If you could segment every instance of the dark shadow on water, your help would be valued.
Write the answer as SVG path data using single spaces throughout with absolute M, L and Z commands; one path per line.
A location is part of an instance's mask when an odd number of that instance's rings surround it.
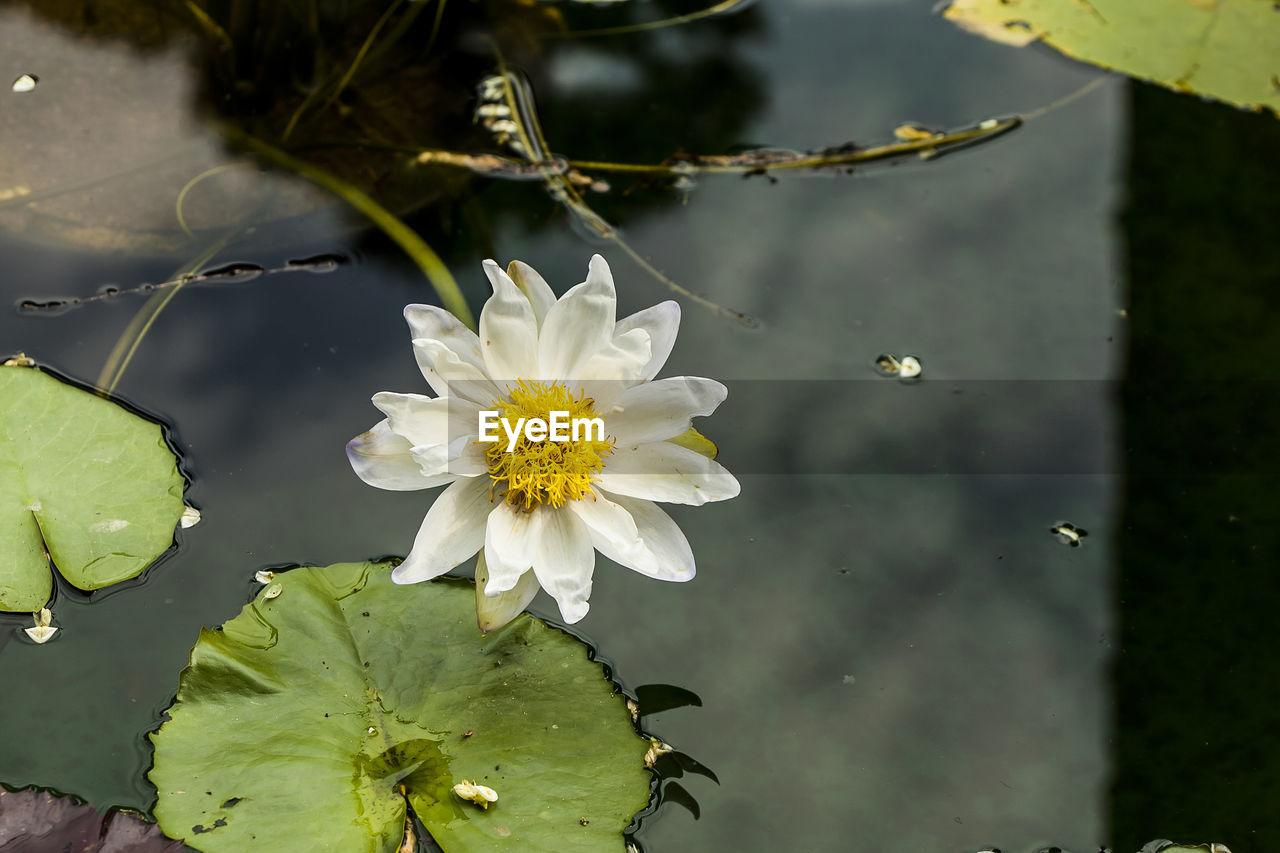
M 1273 380 L 1280 371 L 1280 244 L 1275 237 L 1280 215 L 1280 125 L 1274 117 L 1244 113 L 1146 85 L 1133 85 L 1128 207 L 1123 214 L 1130 280 L 1128 381 L 1122 393 L 1124 463 L 1127 485 L 1118 543 L 1121 647 L 1114 669 L 1117 710 L 1110 834 L 1116 851 L 1130 851 L 1157 836 L 1190 843 L 1224 842 L 1234 853 L 1280 850 L 1280 730 L 1275 719 L 1280 683 L 1280 631 L 1275 584 L 1280 543 L 1280 449 L 1275 442 L 1280 396 L 1243 391 L 1269 389 L 1271 382 L 1222 383 L 1213 380 Z M 1227 474 L 1217 462 L 1240 453 L 1247 444 L 1249 454 Z M 1162 393 L 1150 393 L 1155 378 Z

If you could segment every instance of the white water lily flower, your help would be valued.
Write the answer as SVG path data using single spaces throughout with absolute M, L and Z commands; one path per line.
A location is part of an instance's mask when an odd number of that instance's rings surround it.
M 598 254 L 591 259 L 587 279 L 557 300 L 548 284 L 529 266 L 517 261 L 505 272 L 490 260 L 483 265 L 494 291 L 482 310 L 478 337 L 449 312 L 434 306 L 410 305 L 405 309 L 419 366 L 437 397 L 381 391 L 372 401 L 387 417 L 347 445 L 350 462 L 363 481 L 384 489 L 407 490 L 447 485 L 428 511 L 408 556 L 392 575 L 397 583 L 415 583 L 440 576 L 482 550 L 487 569 L 484 595 L 510 599 L 504 620 L 523 610 L 541 586 L 555 599 L 566 623 L 577 623 L 587 612 L 596 552 L 650 577 L 685 582 L 695 575 L 695 560 L 685 535 L 655 501 L 695 505 L 732 498 L 741 490 L 736 479 L 714 460 L 670 441 L 690 430 L 692 417 L 710 415 L 728 394 L 724 386 L 707 378 L 681 377 L 653 380 L 672 350 L 679 323 L 679 306 L 670 300 L 616 322 L 616 292 L 607 263 Z M 572 440 L 553 440 L 519 429 L 520 418 L 551 420 L 555 411 L 575 419 L 601 419 L 603 432 L 585 429 Z M 479 441 L 481 411 L 496 412 L 506 423 L 497 427 L 498 441 Z

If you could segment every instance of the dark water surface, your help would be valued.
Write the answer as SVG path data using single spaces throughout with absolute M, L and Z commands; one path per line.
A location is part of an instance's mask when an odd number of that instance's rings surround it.
M 690 289 L 762 320 L 753 331 L 689 303 L 666 375 L 710 375 L 729 384 L 730 401 L 703 426 L 744 488 L 733 502 L 670 511 L 692 541 L 700 572 L 689 585 L 658 584 L 599 559 L 586 633 L 626 685 L 669 683 L 697 693 L 703 704 L 646 717 L 647 728 L 716 772 L 678 779 L 696 809 L 668 801 L 637 835 L 651 851 L 1004 850 L 1134 851 L 1152 838 L 1225 842 L 1234 853 L 1280 849 L 1275 570 L 1278 542 L 1275 355 L 1280 325 L 1275 121 L 1111 77 L 1082 98 L 973 150 L 844 176 L 702 177 L 688 195 L 621 176 L 597 206 L 638 252 Z M 0 617 L 0 782 L 51 786 L 103 805 L 150 806 L 148 744 L 199 629 L 231 618 L 252 594 L 255 569 L 406 553 L 432 495 L 371 490 L 351 473 L 342 446 L 380 418 L 367 399 L 378 390 L 425 391 L 400 313 L 404 303 L 436 299 L 424 278 L 389 241 L 286 173 L 222 185 L 230 208 L 268 187 L 310 214 L 263 225 L 210 260 L 280 267 L 290 259 L 332 253 L 349 261 L 329 274 L 298 272 L 185 288 L 158 317 L 117 390 L 172 425 L 203 521 L 142 581 L 90 597 L 59 591 L 57 641 L 39 648 L 8 636 L 30 617 Z M 579 158 L 653 163 L 674 152 L 887 143 L 902 122 L 952 128 L 1049 105 L 1102 74 L 1040 48 L 1010 49 L 960 32 L 921 2 L 762 1 L 738 16 L 621 38 L 550 42 L 525 62 L 553 150 Z M 188 144 L 220 159 L 217 131 L 194 116 L 201 81 L 183 77 L 182 40 L 141 50 L 118 39 L 78 40 L 15 3 L 0 5 L 0 80 L 38 73 L 34 92 L 0 92 L 1 190 L 23 184 L 33 155 L 72 178 L 88 167 L 64 128 L 115 168 Z M 108 185 L 55 209 L 0 202 L 0 343 L 91 384 L 145 295 L 121 296 L 54 314 L 18 311 L 18 303 L 166 280 L 224 225 L 212 200 L 192 242 L 176 227 L 173 193 L 203 165 L 145 202 Z M 408 221 L 441 253 L 477 312 L 487 293 L 480 259 L 527 260 L 560 292 L 581 279 L 593 251 L 611 261 L 624 314 L 669 297 L 617 247 L 590 237 L 536 184 L 475 180 L 450 183 Z M 918 355 L 925 378 L 913 386 L 875 375 L 881 352 Z M 97 111 L 77 93 L 94 80 L 133 94 L 135 112 Z M 1062 521 L 1088 530 L 1082 547 L 1067 547 L 1048 531 Z M 476 77 L 447 80 L 464 107 Z M 554 619 L 554 603 L 540 595 L 533 610 Z M 582 26 L 598 18 L 566 8 Z

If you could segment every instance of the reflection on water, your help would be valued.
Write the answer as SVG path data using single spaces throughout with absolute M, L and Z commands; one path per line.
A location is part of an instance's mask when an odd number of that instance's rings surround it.
M 1156 836 L 1225 841 L 1235 853 L 1275 848 L 1280 830 L 1264 807 L 1278 749 L 1266 743 L 1273 646 L 1263 576 L 1272 547 L 1269 482 L 1229 456 L 1218 479 L 1138 477 L 1221 446 L 1203 437 L 1234 423 L 1270 424 L 1266 386 L 1216 392 L 1211 422 L 1197 398 L 1170 399 L 1111 381 L 1144 370 L 1162 378 L 1220 378 L 1224 360 L 1249 379 L 1267 377 L 1275 311 L 1261 282 L 1278 268 L 1265 233 L 1276 173 L 1261 155 L 1250 178 L 1227 142 L 1274 152 L 1270 124 L 1172 95 L 1135 95 L 1119 80 L 986 146 L 942 159 L 813 180 L 701 176 L 688 196 L 640 175 L 590 202 L 642 257 L 706 297 L 762 318 L 752 331 L 690 306 L 667 373 L 718 376 L 731 387 L 726 414 L 712 426 L 729 469 L 748 472 L 738 501 L 676 516 L 701 560 L 698 579 L 680 587 L 601 570 L 584 628 L 626 683 L 682 687 L 639 691 L 645 726 L 678 750 L 659 759 L 668 803 L 639 832 L 646 850 L 911 850 L 1134 849 Z M 921 6 L 788 0 L 720 19 L 618 38 L 528 40 L 530 25 L 608 26 L 607 10 L 544 6 L 493 16 L 454 3 L 428 51 L 433 15 L 387 19 L 383 35 L 405 29 L 342 87 L 336 85 L 386 7 L 363 7 L 348 32 L 329 20 L 285 51 L 262 50 L 292 24 L 262 3 L 226 31 L 234 50 L 220 52 L 189 20 L 155 17 L 132 44 L 101 22 L 54 23 L 55 13 L 11 3 L 0 10 L 1 71 L 40 83 L 0 101 L 0 251 L 5 263 L 0 343 L 91 381 L 143 300 L 247 212 L 272 206 L 205 263 L 205 286 L 184 288 L 152 325 L 118 390 L 173 423 L 205 518 L 143 582 L 88 599 L 61 588 L 54 604 L 60 639 L 42 648 L 5 640 L 31 617 L 3 617 L 0 680 L 37 687 L 43 701 L 6 707 L 0 781 L 49 785 L 106 804 L 148 807 L 146 731 L 157 724 L 199 628 L 224 622 L 253 594 L 255 569 L 299 562 L 325 564 L 407 551 L 429 496 L 370 491 L 351 474 L 341 449 L 373 416 L 367 398 L 381 388 L 426 389 L 405 348 L 400 308 L 435 297 L 423 277 L 389 242 L 311 186 L 226 153 L 209 115 L 243 123 L 366 188 L 420 232 L 455 272 L 472 307 L 485 297 L 479 258 L 525 259 L 553 282 L 576 281 L 600 237 L 582 233 L 537 183 L 486 181 L 456 170 L 407 168 L 398 146 L 491 151 L 486 130 L 472 122 L 475 83 L 495 68 L 486 27 L 529 80 L 554 154 L 655 164 L 676 153 L 728 153 L 759 145 L 805 150 L 852 139 L 874 144 L 905 123 L 948 128 L 1038 107 L 1078 89 L 1096 73 L 1043 52 L 1010 50 L 965 36 Z M 667 296 L 662 284 L 608 245 L 624 315 Z M 879 353 L 913 354 L 926 369 L 916 385 L 874 375 Z M 1048 532 L 1068 523 L 1089 533 L 1070 548 Z M 20 310 L 22 300 L 79 305 L 72 311 Z M 1115 212 L 1132 192 L 1122 243 Z

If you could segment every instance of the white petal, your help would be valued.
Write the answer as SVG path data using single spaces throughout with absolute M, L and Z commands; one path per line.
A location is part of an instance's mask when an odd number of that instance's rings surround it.
M 613 398 L 627 387 L 641 380 L 641 374 L 650 357 L 651 348 L 647 330 L 635 329 L 615 338 L 571 374 L 566 375 L 572 378 L 613 382 L 619 388 L 608 396 Z
M 411 331 L 411 340 L 429 339 L 438 341 L 455 354 L 458 359 L 480 368 L 484 364 L 477 335 L 452 314 L 437 306 L 417 304 L 409 304 L 403 311 Z M 415 354 L 425 377 L 431 382 L 432 378 L 428 373 L 429 364 L 424 363 L 421 353 L 415 347 Z M 433 387 L 442 396 L 447 395 L 447 390 L 443 390 Z
M 500 395 L 497 387 L 489 378 L 482 363 L 476 364 L 461 358 L 445 344 L 436 339 L 414 339 L 413 346 L 423 373 L 432 388 L 440 397 L 460 397 L 486 407 Z
M 488 471 L 487 461 L 483 456 L 483 450 L 478 456 L 473 450 L 475 443 L 472 437 L 463 436 L 446 445 L 414 446 L 410 451 L 410 455 L 420 466 L 424 474 L 429 476 L 447 474 L 453 479 L 475 477 Z
M 488 481 L 484 478 L 458 480 L 443 491 L 431 506 L 419 530 L 410 554 L 392 573 L 392 581 L 402 584 L 414 583 L 431 579 L 443 574 L 474 555 L 484 543 L 486 517 L 492 508 L 488 498 Z
M 739 495 L 740 487 L 736 479 L 723 466 L 693 451 L 665 441 L 628 446 L 616 446 L 613 453 L 606 461 L 605 468 L 597 475 L 600 488 L 615 494 L 664 502 L 697 505 L 731 498 Z
M 615 438 L 619 445 L 632 445 L 669 439 L 686 432 L 691 426 L 691 417 L 710 415 L 727 396 L 727 388 L 718 382 L 700 377 L 674 377 L 645 383 L 629 388 L 614 401 L 615 411 L 606 417 L 606 432 Z
M 345 448 L 351 465 L 359 477 L 369 485 L 388 490 L 417 490 L 445 484 L 456 479 L 452 474 L 434 476 L 426 474 L 420 465 L 411 455 L 411 445 L 408 440 L 392 431 L 387 420 L 383 420 L 368 431 L 352 439 Z
M 617 338 L 608 346 L 601 350 L 584 365 L 568 377 L 569 383 L 594 401 L 594 409 L 603 412 L 611 408 L 620 395 L 641 380 L 640 373 L 648 359 L 649 347 L 647 332 L 639 328 Z
M 527 264 L 517 260 L 510 263 L 507 271 L 512 279 L 529 300 L 532 305 L 536 322 L 541 325 L 550 307 L 555 304 L 556 300 L 554 293 L 543 277 Z
M 24 632 L 31 640 L 37 644 L 43 644 L 49 641 L 59 629 L 57 626 L 38 626 L 23 628 Z
M 617 322 L 614 333 L 615 338 L 635 329 L 643 329 L 649 334 L 651 351 L 649 360 L 638 377 L 643 380 L 652 379 L 663 367 L 674 345 L 678 331 L 681 314 L 679 304 L 673 301 L 667 301 L 638 312 Z
M 548 512 L 536 508 L 532 513 L 516 509 L 504 501 L 494 508 L 487 519 L 484 547 L 489 577 L 484 589 L 485 595 L 491 597 L 514 588 L 523 574 L 532 568 L 535 545 L 541 534 L 541 529 Z
M 485 452 L 490 445 L 482 444 L 475 440 L 473 436 L 468 436 L 465 441 L 456 440 L 450 447 L 450 456 L 447 469 L 454 475 L 465 477 L 472 477 L 489 474 L 489 463 Z
M 645 546 L 652 554 L 659 571 L 649 575 L 659 580 L 678 581 L 688 581 L 694 577 L 696 568 L 693 552 L 684 534 L 668 514 L 651 501 L 614 495 L 608 496 L 629 513 Z M 627 567 L 644 572 L 641 567 L 627 563 L 621 563 Z
M 488 569 L 483 548 L 477 561 L 476 576 L 476 600 L 477 622 L 481 631 L 486 633 L 503 627 L 525 610 L 536 595 L 540 588 L 534 573 L 530 571 L 523 574 L 514 588 L 491 598 L 483 593 L 488 580 Z
M 591 588 L 595 553 L 588 530 L 573 513 L 561 510 L 548 510 L 534 549 L 533 569 L 540 584 L 557 602 L 562 617 L 568 625 L 578 622 L 586 615 Z
M 373 404 L 386 415 L 392 430 L 407 439 L 415 446 L 449 444 L 466 434 L 474 436 L 478 429 L 479 404 L 455 397 L 428 397 L 424 395 L 380 392 L 373 397 Z
M 644 542 L 630 513 L 616 501 L 602 494 L 596 494 L 595 499 L 572 500 L 565 506 L 587 526 L 593 546 L 607 557 L 620 564 L 652 577 L 663 577 L 663 568 L 651 548 Z M 670 581 L 678 578 L 664 577 Z
M 607 264 L 600 255 L 591 258 L 587 280 L 572 288 L 548 311 L 539 333 L 539 358 L 542 379 L 588 378 L 582 372 L 592 360 L 613 348 L 613 332 L 616 322 L 616 293 Z
M 537 376 L 538 340 L 538 329 L 532 304 L 507 274 L 493 260 L 485 260 L 484 269 L 493 287 L 493 296 L 486 302 L 481 313 L 479 339 L 488 374 L 498 380 Z

